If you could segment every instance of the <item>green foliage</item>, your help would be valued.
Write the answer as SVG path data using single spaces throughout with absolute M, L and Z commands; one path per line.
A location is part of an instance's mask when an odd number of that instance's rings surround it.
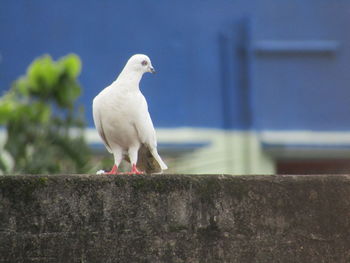
M 0 170 L 4 173 L 80 173 L 87 172 L 90 155 L 89 149 L 83 137 L 84 120 L 81 107 L 77 108 L 74 104 L 82 91 L 77 79 L 81 70 L 81 63 L 78 56 L 71 54 L 54 61 L 48 54 L 33 61 L 27 70 L 26 75 L 21 77 L 16 80 L 9 91 L 0 98 L 0 125 L 6 126 L 7 138 L 0 155 Z

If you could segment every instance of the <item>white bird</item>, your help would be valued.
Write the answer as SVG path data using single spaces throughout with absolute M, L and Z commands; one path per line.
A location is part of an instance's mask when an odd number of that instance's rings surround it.
M 157 151 L 156 133 L 148 110 L 148 106 L 145 98 L 139 88 L 139 83 L 144 73 L 148 72 L 155 73 L 155 71 L 148 56 L 141 54 L 136 54 L 129 59 L 119 76 L 112 84 L 101 91 L 93 100 L 93 117 L 96 128 L 108 151 L 114 155 L 114 166 L 110 172 L 105 172 L 105 174 L 117 174 L 119 166 L 123 158 L 131 162 L 132 168 L 130 174 L 152 173 L 159 173 L 168 168 L 162 160 Z

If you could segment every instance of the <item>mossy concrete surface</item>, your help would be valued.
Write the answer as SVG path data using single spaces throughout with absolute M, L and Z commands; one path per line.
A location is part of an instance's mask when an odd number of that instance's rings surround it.
M 139 175 L 135 176 L 121 175 L 115 176 L 73 175 L 31 176 L 0 176 L 0 262 L 192 262 L 297 262 L 301 263 L 324 262 L 350 262 L 350 175 L 293 176 L 241 176 L 219 175 Z

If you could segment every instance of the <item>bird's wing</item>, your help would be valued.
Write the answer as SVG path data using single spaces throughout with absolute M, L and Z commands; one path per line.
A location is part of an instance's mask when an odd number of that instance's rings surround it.
M 157 147 L 157 144 L 155 130 L 149 113 L 147 108 L 141 109 L 135 121 L 134 125 L 138 135 L 140 141 L 145 144 L 148 145 L 153 148 L 153 147 Z
M 95 98 L 93 102 L 93 117 L 95 126 L 105 146 L 110 153 L 112 153 L 111 147 L 110 146 L 108 142 L 103 129 L 103 125 L 100 113 L 100 109 L 98 105 L 98 103 Z
M 157 146 L 156 135 L 154 127 L 148 110 L 146 101 L 144 100 L 141 106 L 141 108 L 134 124 L 138 135 L 139 139 L 143 145 L 140 149 L 139 154 L 139 159 L 147 158 L 142 162 L 150 162 L 151 158 L 149 155 L 150 153 L 153 158 L 158 163 L 160 170 L 159 172 L 168 168 L 162 160 L 157 151 Z M 149 158 L 145 157 L 149 156 Z M 141 148 L 146 147 L 143 149 Z

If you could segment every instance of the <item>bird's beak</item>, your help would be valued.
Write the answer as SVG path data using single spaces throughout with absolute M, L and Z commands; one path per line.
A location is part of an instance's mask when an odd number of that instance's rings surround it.
M 150 68 L 150 72 L 154 74 L 155 73 L 156 73 L 155 69 L 151 66 Z

